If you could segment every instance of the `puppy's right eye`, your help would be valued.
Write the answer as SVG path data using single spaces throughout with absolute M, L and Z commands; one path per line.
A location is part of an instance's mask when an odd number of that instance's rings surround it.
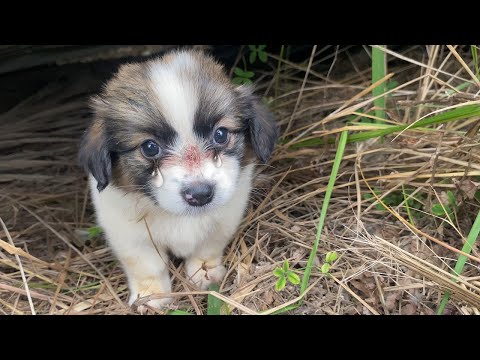
M 141 151 L 144 156 L 148 158 L 156 158 L 160 153 L 160 148 L 158 144 L 155 141 L 151 140 L 147 140 L 141 144 Z
M 226 144 L 228 139 L 228 129 L 224 128 L 226 127 L 221 127 L 217 129 L 216 129 L 214 133 L 214 140 L 216 144 L 222 145 Z

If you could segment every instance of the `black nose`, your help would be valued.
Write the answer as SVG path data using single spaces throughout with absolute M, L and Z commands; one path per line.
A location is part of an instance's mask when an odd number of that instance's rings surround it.
M 208 203 L 212 200 L 214 194 L 214 190 L 212 185 L 205 183 L 193 183 L 188 187 L 184 189 L 182 193 L 184 198 L 190 206 L 202 206 Z

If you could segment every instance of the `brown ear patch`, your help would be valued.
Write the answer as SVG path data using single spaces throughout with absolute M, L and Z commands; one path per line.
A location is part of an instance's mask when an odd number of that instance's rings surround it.
M 236 89 L 240 99 L 242 110 L 242 116 L 247 123 L 249 143 L 251 146 L 257 157 L 262 163 L 266 163 L 271 156 L 279 136 L 279 130 L 272 112 L 268 109 L 266 105 L 262 104 L 260 98 L 252 94 L 253 90 L 252 87 L 246 86 L 241 86 Z
M 83 135 L 80 146 L 79 157 L 79 161 L 86 171 L 92 174 L 97 181 L 97 188 L 100 192 L 110 183 L 112 169 L 111 162 L 111 158 L 106 138 L 104 122 L 96 118 Z
M 253 106 L 253 117 L 250 123 L 250 131 L 253 148 L 261 162 L 266 163 L 269 159 L 274 148 L 279 135 L 279 131 L 274 119 L 273 114 L 263 105 L 258 101 L 254 101 Z

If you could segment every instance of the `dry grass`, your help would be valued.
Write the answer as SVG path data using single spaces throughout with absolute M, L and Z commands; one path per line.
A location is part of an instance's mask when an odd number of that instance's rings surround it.
M 313 269 L 309 288 L 302 306 L 290 313 L 303 314 L 434 314 L 445 289 L 450 289 L 453 295 L 445 313 L 478 314 L 480 306 L 480 250 L 477 243 L 458 283 L 449 281 L 457 256 L 450 248 L 461 249 L 480 206 L 479 198 L 471 196 L 479 189 L 480 169 L 479 118 L 472 118 L 437 126 L 434 131 L 419 130 L 348 145 L 329 207 L 316 265 L 321 266 L 326 252 L 334 250 L 340 255 L 327 277 L 317 267 Z M 123 272 L 102 239 L 86 242 L 81 231 L 95 225 L 87 189 L 86 178 L 76 162 L 77 145 L 89 117 L 84 101 L 98 82 L 75 79 L 53 83 L 0 116 L 0 216 L 6 224 L 6 230 L 0 230 L 0 314 L 128 314 L 134 312 L 125 306 L 128 292 Z M 301 276 L 312 247 L 320 210 L 336 149 L 335 145 L 293 149 L 289 146 L 307 138 L 323 137 L 346 125 L 345 120 L 360 119 L 359 103 L 364 113 L 373 108 L 370 88 L 370 69 L 369 48 L 338 47 L 335 54 L 325 55 L 327 48 L 320 48 L 303 65 L 283 61 L 277 74 L 278 56 L 271 57 L 272 70 L 262 72 L 259 81 L 259 91 L 268 97 L 282 127 L 284 137 L 269 165 L 260 168 L 248 213 L 237 235 L 227 250 L 225 263 L 229 270 L 220 291 L 232 314 L 270 313 L 299 297 L 299 287 L 290 284 L 281 292 L 275 291 L 273 270 L 288 258 L 291 267 Z M 409 124 L 434 111 L 479 99 L 478 81 L 470 69 L 475 69 L 468 47 L 418 46 L 398 51 L 389 49 L 389 71 L 400 85 L 410 83 L 392 92 L 386 101 L 389 123 Z M 181 262 L 171 263 L 176 301 L 172 307 L 201 315 L 206 313 L 206 292 L 199 292 L 185 279 Z M 375 199 L 365 197 L 369 192 L 367 182 L 384 200 L 405 190 L 418 200 L 418 209 L 410 208 L 413 224 L 407 225 L 409 218 L 404 200 L 392 207 L 404 221 L 377 207 Z M 432 205 L 445 197 L 447 189 L 455 193 L 458 211 L 450 223 L 432 214 Z M 454 89 L 465 81 L 473 82 L 468 88 Z

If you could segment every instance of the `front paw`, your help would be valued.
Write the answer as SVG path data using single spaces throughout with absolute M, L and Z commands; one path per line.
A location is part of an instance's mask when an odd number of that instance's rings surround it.
M 206 290 L 212 284 L 217 283 L 221 283 L 226 273 L 226 269 L 218 260 L 213 262 L 204 262 L 200 260 L 190 260 L 186 266 L 187 274 L 192 282 L 198 287 L 203 290 Z
M 168 306 L 175 300 L 169 297 L 167 298 L 152 299 L 145 302 L 146 298 L 150 295 L 155 295 L 153 294 L 145 295 L 141 297 L 138 293 L 132 293 L 129 299 L 129 304 L 133 309 L 141 314 L 144 314 L 148 312 L 148 310 L 153 309 L 163 310 L 168 308 Z
M 156 297 L 151 295 L 164 295 L 171 293 L 171 286 L 168 274 L 166 274 L 163 278 L 154 276 L 146 276 L 141 279 L 135 278 L 130 279 L 130 292 L 129 305 L 141 313 L 145 313 L 149 308 L 160 309 L 164 309 L 174 300 L 169 297 Z M 149 300 L 150 295 L 153 299 Z

